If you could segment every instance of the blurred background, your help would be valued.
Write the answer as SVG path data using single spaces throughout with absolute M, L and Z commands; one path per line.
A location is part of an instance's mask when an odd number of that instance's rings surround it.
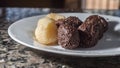
M 109 10 L 114 9 L 118 9 L 119 8 L 119 4 L 120 4 L 119 0 L 23 0 L 25 1 L 17 0 L 0 0 L 0 7 L 42 7 L 57 8 L 73 8 L 71 9 L 75 8 L 74 9 L 78 8 L 87 9 L 108 9 Z
M 11 20 L 12 22 L 12 20 L 14 21 L 22 18 L 25 17 L 36 15 L 49 13 L 50 12 L 83 12 L 94 13 L 98 13 L 102 14 L 111 15 L 120 16 L 120 0 L 23 0 L 25 1 L 19 0 L 0 0 L 0 17 L 2 17 L 2 16 L 6 17 L 6 19 L 10 21 Z
M 19 0 L 0 0 L 0 6 L 3 7 L 42 7 L 57 8 L 76 8 L 91 9 L 109 9 L 107 10 L 114 9 L 118 9 L 120 7 L 119 4 L 120 4 L 119 0 L 23 0 L 25 1 Z

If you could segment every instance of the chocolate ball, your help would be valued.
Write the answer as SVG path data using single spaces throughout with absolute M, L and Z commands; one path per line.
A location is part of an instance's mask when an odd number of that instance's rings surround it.
M 65 19 L 60 19 L 55 22 L 58 27 L 62 24 L 68 24 L 74 27 L 78 28 L 78 26 L 82 24 L 82 22 L 79 18 L 74 16 L 71 16 Z
M 102 38 L 104 32 L 107 31 L 108 27 L 108 23 L 103 17 L 96 15 L 92 15 L 88 17 L 83 24 L 78 27 L 79 32 L 80 36 L 80 41 L 81 39 L 80 46 L 81 47 L 92 47 L 96 45 L 98 41 L 98 40 Z
M 62 46 L 63 48 L 68 49 L 73 49 L 78 47 L 80 42 L 79 33 L 76 27 L 74 27 L 68 24 L 63 24 L 59 26 L 58 31 L 58 44 Z

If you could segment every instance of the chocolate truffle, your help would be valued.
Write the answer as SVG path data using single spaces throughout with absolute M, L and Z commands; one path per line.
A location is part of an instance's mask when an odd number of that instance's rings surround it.
M 63 24 L 59 26 L 58 31 L 58 44 L 62 46 L 63 48 L 68 49 L 73 49 L 78 47 L 79 45 L 80 40 L 79 35 L 79 33 L 76 27 L 74 27 L 68 24 Z
M 80 47 L 90 47 L 95 46 L 96 43 L 97 45 L 98 40 L 102 38 L 103 34 L 108 28 L 108 24 L 106 20 L 104 18 L 97 15 L 92 15 L 88 17 L 83 24 L 79 26 L 78 31 L 79 29 L 80 38 L 81 42 L 80 43 Z
M 82 22 L 79 18 L 74 16 L 71 16 L 66 19 L 64 20 L 67 22 L 71 24 L 73 24 L 74 22 L 75 26 L 75 27 L 79 27 L 82 23 Z
M 71 16 L 65 19 L 60 19 L 55 22 L 58 27 L 62 24 L 68 24 L 76 27 L 77 29 L 78 27 L 78 26 L 82 24 L 82 22 L 79 18 L 74 16 Z

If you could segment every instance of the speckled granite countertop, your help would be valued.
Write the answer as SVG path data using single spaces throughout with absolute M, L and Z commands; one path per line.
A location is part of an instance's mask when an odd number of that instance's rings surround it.
M 90 57 L 92 58 L 84 57 L 79 57 L 67 56 L 55 54 L 45 52 L 41 51 L 38 51 L 24 46 L 18 43 L 13 40 L 8 36 L 7 29 L 11 23 L 19 19 L 30 16 L 46 13 L 48 13 L 52 11 L 55 11 L 55 9 L 53 10 L 47 9 L 49 8 L 43 9 L 26 8 L 1 8 L 0 11 L 0 68 L 120 68 L 120 56 L 104 57 Z M 58 9 L 57 11 L 59 11 Z

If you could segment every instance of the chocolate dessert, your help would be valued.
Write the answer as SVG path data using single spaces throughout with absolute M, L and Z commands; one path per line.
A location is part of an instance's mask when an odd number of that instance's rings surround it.
M 79 33 L 76 27 L 74 27 L 68 24 L 61 24 L 58 29 L 58 44 L 62 46 L 63 48 L 68 49 L 73 49 L 78 47 L 79 45 L 80 40 L 79 35 Z
M 106 20 L 104 18 L 97 15 L 92 15 L 88 17 L 83 24 L 79 26 L 78 31 L 79 29 L 80 38 L 81 42 L 80 43 L 80 47 L 90 47 L 95 46 L 96 43 L 97 45 L 98 40 L 102 38 L 103 34 L 108 28 L 108 24 Z
M 78 25 L 79 27 L 82 23 L 81 19 L 80 21 L 79 18 L 72 16 L 69 17 L 65 19 L 58 19 L 60 20 L 56 21 L 56 25 L 58 26 L 58 44 L 62 46 L 64 48 L 69 49 L 73 49 L 78 47 L 80 42 L 79 33 L 78 29 L 77 31 Z
M 60 19 L 55 22 L 58 27 L 62 24 L 68 24 L 76 27 L 77 29 L 78 27 L 78 26 L 82 24 L 82 22 L 79 18 L 74 16 L 71 16 L 65 19 Z
M 77 29 L 82 23 L 82 22 L 79 18 L 74 16 L 72 16 L 68 17 L 65 21 L 70 23 L 71 24 L 75 23 L 74 24 Z
M 50 13 L 52 14 L 49 14 L 45 17 L 39 20 L 38 23 L 37 28 L 35 30 L 35 37 L 37 41 L 43 44 L 49 45 L 52 44 L 59 42 L 57 43 L 63 47 L 63 48 L 68 49 L 73 49 L 81 47 L 82 48 L 86 48 L 95 46 L 97 43 L 102 37 L 105 31 L 106 32 L 108 28 L 108 23 L 103 17 L 96 15 L 92 15 L 86 18 L 86 21 L 85 19 L 84 24 L 78 17 L 74 16 L 70 16 L 66 18 L 65 16 L 56 14 L 54 13 Z

